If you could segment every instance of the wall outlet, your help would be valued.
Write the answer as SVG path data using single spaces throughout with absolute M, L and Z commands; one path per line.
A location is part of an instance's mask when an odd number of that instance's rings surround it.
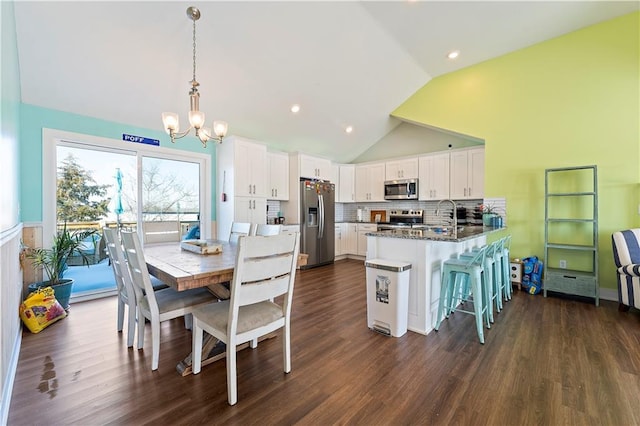
M 567 261 L 565 260 L 560 260 L 559 263 L 559 267 L 565 269 L 567 268 Z

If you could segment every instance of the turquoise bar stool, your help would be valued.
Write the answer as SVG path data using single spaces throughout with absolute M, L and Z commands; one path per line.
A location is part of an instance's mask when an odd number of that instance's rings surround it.
M 455 258 L 446 260 L 442 264 L 442 273 L 441 288 L 437 320 L 434 328 L 437 332 L 444 317 L 455 311 L 475 315 L 477 333 L 481 344 L 484 344 L 483 317 L 487 318 L 487 327 L 490 328 L 488 313 L 488 306 L 490 302 L 487 292 L 487 284 L 485 276 L 485 255 L 488 247 L 483 247 L 476 252 L 474 256 L 468 259 Z M 462 302 L 473 302 L 473 311 L 462 309 Z
M 496 312 L 500 312 L 502 308 L 501 294 L 501 290 L 500 286 L 502 281 L 498 275 L 502 274 L 496 261 L 496 255 L 499 250 L 501 250 L 500 241 L 496 241 L 483 247 L 487 251 L 485 252 L 483 277 L 486 282 L 487 288 L 487 296 L 489 301 L 488 306 L 488 318 L 490 323 L 494 323 L 493 310 L 493 305 L 495 301 Z M 459 255 L 459 258 L 464 259 L 472 259 L 481 248 L 474 248 L 472 251 L 463 253 Z
M 504 289 L 504 296 L 505 300 L 511 300 L 512 296 L 512 287 L 510 279 L 510 252 L 511 234 L 503 238 L 502 261 L 502 272 L 503 280 L 505 284 Z

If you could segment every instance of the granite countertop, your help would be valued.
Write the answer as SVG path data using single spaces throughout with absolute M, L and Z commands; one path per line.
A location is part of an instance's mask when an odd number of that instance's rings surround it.
M 475 238 L 486 235 L 506 229 L 505 227 L 499 228 L 480 226 L 460 226 L 455 237 L 448 233 L 442 232 L 441 228 L 434 228 L 426 227 L 422 229 L 392 230 L 367 233 L 366 236 L 423 240 L 438 241 L 459 242 Z

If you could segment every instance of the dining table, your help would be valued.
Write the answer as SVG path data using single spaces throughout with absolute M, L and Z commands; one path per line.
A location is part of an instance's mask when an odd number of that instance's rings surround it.
M 230 297 L 229 284 L 232 280 L 236 261 L 237 243 L 219 240 L 207 240 L 208 246 L 219 246 L 221 250 L 214 254 L 203 254 L 183 249 L 184 242 L 158 243 L 145 245 L 144 250 L 145 259 L 149 273 L 177 291 L 206 287 L 219 300 L 224 300 Z M 206 335 L 203 342 L 202 357 L 202 367 L 226 356 L 226 345 L 210 335 Z M 176 365 L 177 371 L 183 376 L 191 375 L 191 353 Z M 298 258 L 297 265 L 306 264 L 306 254 L 301 254 Z M 240 350 L 250 346 L 248 342 L 237 346 L 236 350 Z M 260 340 L 275 337 L 275 332 L 259 339 Z
M 214 254 L 202 254 L 182 249 L 182 243 L 165 243 L 147 244 L 144 248 L 145 259 L 149 273 L 177 291 L 206 287 L 219 300 L 224 300 L 230 298 L 229 284 L 233 278 L 237 248 L 237 244 L 228 241 L 214 240 L 207 240 L 207 244 L 220 246 L 221 252 Z M 208 334 L 203 342 L 202 355 L 202 366 L 206 365 L 223 358 L 226 356 L 226 345 Z M 177 364 L 176 369 L 183 377 L 192 373 L 192 356 L 190 352 L 186 357 Z M 249 346 L 247 342 L 247 344 L 237 346 L 237 351 Z

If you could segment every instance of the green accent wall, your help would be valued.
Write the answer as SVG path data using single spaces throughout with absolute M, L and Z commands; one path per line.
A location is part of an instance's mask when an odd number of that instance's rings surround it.
M 122 134 L 131 134 L 160 140 L 160 146 L 168 148 L 201 153 L 209 153 L 212 157 L 212 220 L 215 220 L 215 191 L 216 187 L 215 176 L 215 144 L 208 144 L 206 151 L 195 137 L 187 137 L 177 142 L 173 145 L 166 133 L 161 130 L 152 130 L 69 113 L 26 104 L 22 104 L 21 111 L 21 144 L 20 148 L 21 174 L 21 186 L 20 197 L 22 209 L 22 222 L 42 221 L 42 128 L 48 128 L 101 137 L 109 138 L 122 141 Z M 161 129 L 162 122 L 158 111 L 158 125 Z
M 615 269 L 612 257 L 611 232 L 640 226 L 639 206 L 640 200 L 640 11 L 599 24 L 433 79 L 395 110 L 392 115 L 399 118 L 478 137 L 485 140 L 485 197 L 507 197 L 508 231 L 512 236 L 512 257 L 544 256 L 544 169 L 549 168 L 597 164 L 599 180 L 599 215 L 600 287 L 616 288 Z

